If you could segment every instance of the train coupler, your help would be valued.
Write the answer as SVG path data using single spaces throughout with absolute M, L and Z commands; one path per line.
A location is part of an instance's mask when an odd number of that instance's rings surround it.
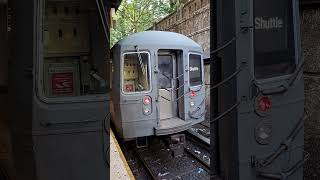
M 171 136 L 170 137 L 169 144 L 169 148 L 171 152 L 171 153 L 174 158 L 183 156 L 184 152 L 185 143 L 185 139 L 186 139 L 184 134 L 176 134 Z

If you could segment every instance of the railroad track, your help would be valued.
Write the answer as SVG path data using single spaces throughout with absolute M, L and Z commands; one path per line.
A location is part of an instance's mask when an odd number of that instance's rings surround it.
M 205 171 L 210 172 L 210 164 L 205 161 L 195 153 L 191 150 L 187 148 L 184 148 L 185 152 L 186 152 L 194 158 L 203 165 L 203 167 L 207 170 Z
M 205 146 L 210 146 L 210 139 L 196 132 L 191 130 L 187 130 L 186 133 L 187 131 L 186 135 L 187 135 L 186 137 L 191 140 L 195 142 L 195 143 L 199 143 L 198 142 L 199 139 L 203 144 L 204 142 Z M 202 144 L 201 146 L 203 146 Z
M 210 125 L 209 127 L 206 123 L 201 123 L 198 125 L 200 125 L 206 128 L 210 129 Z
M 142 153 L 141 153 L 136 149 L 135 148 L 135 153 L 136 153 L 138 158 L 141 162 L 141 163 L 145 169 L 146 171 L 146 172 L 152 180 L 156 180 L 158 179 L 158 175 L 154 174 L 154 173 L 150 168 L 148 165 L 148 164 L 145 160 Z
M 191 141 L 196 144 L 203 149 L 204 149 L 209 152 L 210 152 L 210 139 L 205 137 L 198 133 L 191 130 L 187 130 L 186 135 L 187 140 Z M 185 147 L 185 152 L 186 152 L 191 155 L 195 158 L 205 167 L 208 172 L 210 171 L 210 163 L 206 162 L 203 158 L 200 157 L 195 153 L 189 149 Z
M 189 134 L 185 136 L 188 143 L 184 148 L 184 153 L 183 157 L 178 157 L 177 161 L 174 157 L 170 157 L 170 153 L 168 152 L 169 155 L 163 158 L 158 164 L 159 165 L 158 169 L 154 166 L 158 166 L 153 162 L 157 162 L 157 158 L 154 158 L 154 160 L 150 160 L 150 156 L 158 156 L 155 154 L 159 154 L 160 148 L 151 149 L 145 148 L 147 149 L 139 149 L 135 148 L 134 150 L 137 157 L 144 168 L 150 179 L 158 180 L 159 179 L 180 179 L 181 177 L 185 177 L 189 178 L 189 173 L 191 177 L 201 173 L 208 174 L 208 176 L 204 176 L 198 179 L 210 179 L 210 161 L 207 160 L 210 159 L 209 145 L 204 142 L 199 143 L 199 141 L 196 136 L 194 136 Z M 184 171 L 179 168 L 176 169 L 171 167 L 179 167 L 180 162 L 186 161 L 187 163 Z M 203 154 L 200 155 L 196 152 L 201 152 L 199 151 L 206 152 L 207 159 L 203 159 Z M 178 165 L 171 165 L 175 163 Z M 164 169 L 168 169 L 165 172 Z

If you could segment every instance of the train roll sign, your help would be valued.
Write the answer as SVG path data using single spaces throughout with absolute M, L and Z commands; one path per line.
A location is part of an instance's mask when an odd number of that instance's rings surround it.
M 277 29 L 282 29 L 284 26 L 283 18 L 275 17 L 268 18 L 260 17 L 256 17 L 255 20 L 255 28 L 256 30 L 260 30 Z

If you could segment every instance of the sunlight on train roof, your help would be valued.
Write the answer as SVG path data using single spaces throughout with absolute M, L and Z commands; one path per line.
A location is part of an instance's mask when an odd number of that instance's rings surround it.
M 158 31 L 143 31 L 145 32 L 141 32 L 133 34 L 117 42 L 118 45 L 123 46 L 134 46 L 139 45 L 150 46 L 169 49 L 172 48 L 185 47 L 194 48 L 198 50 L 203 51 L 202 50 L 201 46 L 191 39 L 181 34 L 176 33 L 172 32 Z

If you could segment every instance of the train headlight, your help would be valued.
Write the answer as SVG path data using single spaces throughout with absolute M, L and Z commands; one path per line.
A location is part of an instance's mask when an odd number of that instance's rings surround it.
M 152 110 L 152 100 L 150 96 L 145 96 L 143 99 L 143 107 L 142 111 L 143 109 L 143 114 L 146 115 L 150 115 Z
M 151 102 L 151 97 L 149 96 L 145 96 L 143 100 L 144 105 L 149 105 Z
M 263 117 L 268 115 L 269 114 L 272 107 L 272 101 L 270 97 L 269 96 L 259 95 L 255 98 L 255 111 L 258 115 Z
M 144 114 L 149 114 L 150 112 L 150 108 L 146 107 L 145 106 L 143 112 L 144 110 Z
M 190 96 L 192 98 L 194 98 L 196 96 L 196 92 L 195 91 L 191 91 Z
M 271 143 L 272 137 L 272 121 L 269 120 L 271 119 L 264 119 L 257 124 L 255 128 L 255 138 L 258 143 L 262 145 L 266 145 Z
M 271 107 L 271 101 L 269 97 L 265 96 L 264 96 L 260 98 L 259 101 L 259 110 L 264 112 L 268 111 Z
M 190 101 L 190 105 L 191 107 L 195 106 L 195 102 L 194 101 Z

